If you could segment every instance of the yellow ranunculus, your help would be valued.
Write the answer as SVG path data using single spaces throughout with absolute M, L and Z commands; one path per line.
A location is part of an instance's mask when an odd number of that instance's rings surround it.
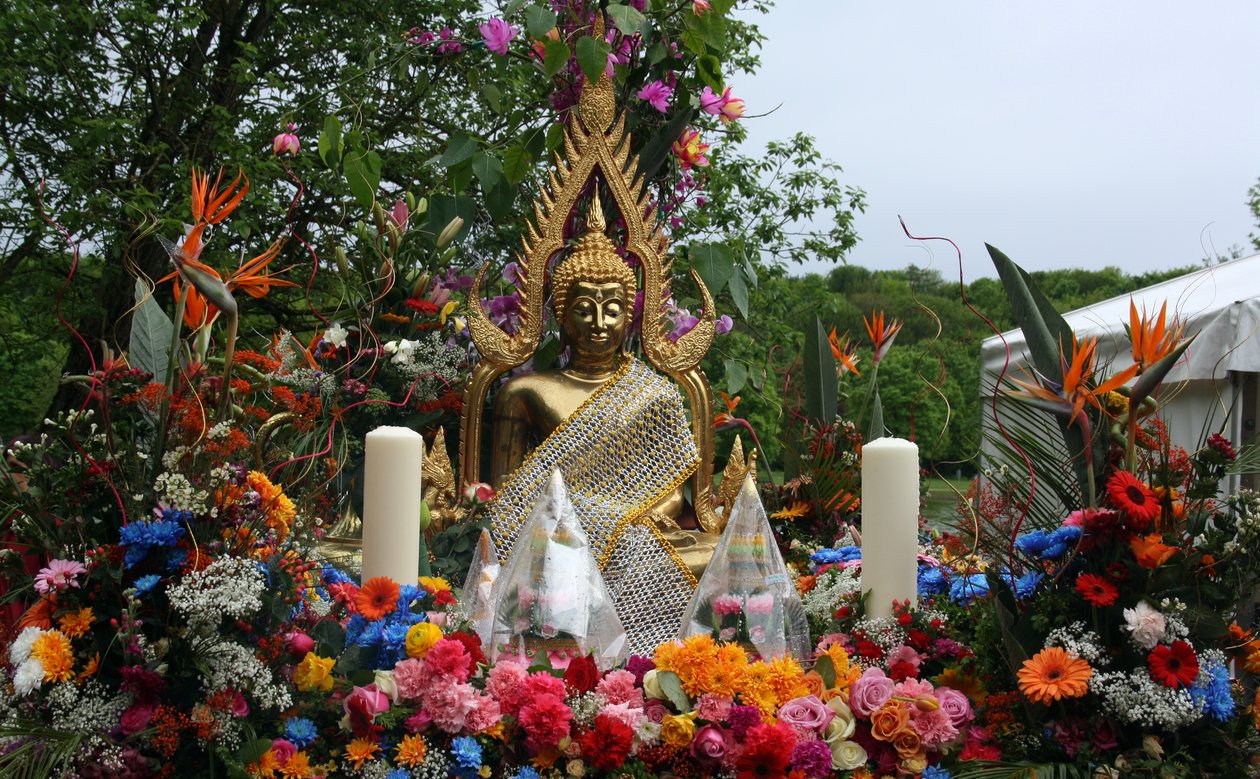
M 422 622 L 414 625 L 409 629 L 406 638 L 406 649 L 408 657 L 417 658 L 423 657 L 433 645 L 443 638 L 442 630 L 437 626 L 428 622 Z
M 335 658 L 323 658 L 313 652 L 309 652 L 294 670 L 294 683 L 302 692 L 317 691 L 327 692 L 332 689 L 333 683 L 331 672 L 336 660 Z
M 693 738 L 696 729 L 694 721 L 696 713 L 692 712 L 684 715 L 668 715 L 662 720 L 660 737 L 663 742 L 675 749 L 681 749 L 687 747 Z

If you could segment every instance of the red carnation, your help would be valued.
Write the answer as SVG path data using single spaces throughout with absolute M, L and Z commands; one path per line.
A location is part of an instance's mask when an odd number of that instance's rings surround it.
M 1199 663 L 1196 654 L 1191 646 L 1183 640 L 1178 639 L 1167 645 L 1158 645 L 1152 650 L 1147 659 L 1152 678 L 1168 687 L 1189 687 L 1199 675 Z
M 1096 574 L 1082 573 L 1076 580 L 1075 589 L 1088 602 L 1094 606 L 1099 607 L 1109 606 L 1117 601 L 1119 594 L 1118 589 L 1109 581 L 1105 578 Z
M 792 751 L 797 741 L 795 734 L 789 726 L 781 722 L 773 726 L 763 723 L 755 725 L 746 732 L 744 749 L 739 756 L 736 763 L 739 779 L 761 779 L 780 778 L 785 777 Z
M 463 644 L 465 648 L 472 660 L 472 667 L 475 668 L 485 662 L 486 658 L 482 650 L 480 640 L 478 637 L 463 631 L 459 631 L 447 635 L 446 638 L 456 640 Z
M 601 713 L 595 719 L 593 728 L 581 737 L 580 742 L 583 760 L 598 770 L 610 771 L 621 766 L 629 756 L 633 738 L 633 732 L 631 728 L 614 717 Z
M 579 694 L 586 693 L 594 690 L 601 676 L 591 654 L 572 658 L 563 676 L 566 687 Z

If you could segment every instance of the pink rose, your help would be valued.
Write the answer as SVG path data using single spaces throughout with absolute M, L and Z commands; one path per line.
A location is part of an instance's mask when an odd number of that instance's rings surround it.
M 343 702 L 343 712 L 349 716 L 351 709 L 357 703 L 361 710 L 374 719 L 377 715 L 388 711 L 390 707 L 389 697 L 377 688 L 374 683 L 363 687 L 355 686 L 350 694 Z
M 777 715 L 779 720 L 794 728 L 817 733 L 821 733 L 835 716 L 835 712 L 829 708 L 814 694 L 790 700 L 780 708 Z
M 246 700 L 240 691 L 234 690 L 233 693 L 234 696 L 231 709 L 233 716 L 240 718 L 248 715 L 251 710 Z
M 283 739 L 277 739 L 272 742 L 271 750 L 276 757 L 280 765 L 284 764 L 298 751 L 296 746 L 287 740 Z
M 659 725 L 670 712 L 663 702 L 658 700 L 653 699 L 646 702 L 644 709 L 649 721 Z
M 939 687 L 933 692 L 940 704 L 940 708 L 947 713 L 953 726 L 961 731 L 970 722 L 975 718 L 969 699 L 962 692 L 946 687 Z
M 851 686 L 849 704 L 854 713 L 862 717 L 869 717 L 886 702 L 891 698 L 894 692 L 895 684 L 880 668 L 868 668 Z
M 300 631 L 294 631 L 287 634 L 286 639 L 286 647 L 293 659 L 299 661 L 305 657 L 308 653 L 314 649 L 315 643 L 313 639 L 305 633 Z
M 723 761 L 727 756 L 729 749 L 730 734 L 720 727 L 710 724 L 706 724 L 696 731 L 690 746 L 691 756 L 702 764 L 711 767 Z
M 155 708 L 153 704 L 149 703 L 135 702 L 124 711 L 120 718 L 120 725 L 124 735 L 133 735 L 145 729 L 153 715 Z

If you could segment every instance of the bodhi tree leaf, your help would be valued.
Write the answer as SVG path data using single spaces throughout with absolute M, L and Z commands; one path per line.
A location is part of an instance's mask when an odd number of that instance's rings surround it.
M 748 367 L 743 363 L 735 360 L 727 359 L 724 363 L 725 380 L 727 393 L 732 396 L 738 393 L 743 387 L 748 377 Z
M 356 149 L 346 155 L 344 163 L 344 171 L 348 186 L 356 199 L 364 208 L 370 208 L 375 199 L 375 193 L 380 181 L 381 171 L 381 157 L 374 151 L 367 151 Z
M 578 39 L 576 46 L 577 59 L 580 67 L 585 76 L 592 81 L 596 81 L 607 65 L 611 47 L 607 42 L 598 40 L 588 36 Z
M 484 190 L 487 191 L 493 188 L 501 178 L 503 173 L 503 164 L 494 156 L 486 153 L 478 152 L 472 162 L 473 171 Z
M 711 294 L 717 295 L 727 284 L 733 275 L 734 267 L 734 260 L 728 248 L 722 244 L 699 244 L 691 247 L 692 268 L 698 272 Z
M 551 29 L 555 27 L 557 18 L 555 13 L 547 8 L 535 5 L 525 9 L 526 30 L 531 38 L 543 38 Z
M 451 137 L 447 148 L 440 160 L 442 165 L 448 168 L 454 167 L 472 157 L 477 149 L 477 142 L 465 133 L 455 133 Z
M 518 143 L 508 147 L 503 153 L 503 174 L 511 184 L 519 184 L 528 175 L 533 159 L 532 154 L 522 145 Z
M 633 35 L 641 32 L 646 20 L 644 14 L 632 7 L 620 4 L 609 4 L 607 8 L 608 15 L 613 21 L 619 31 L 625 35 Z
M 544 75 L 550 79 L 566 66 L 571 55 L 568 45 L 559 40 L 548 39 L 544 40 Z
M 738 270 L 732 273 L 728 283 L 732 299 L 735 304 L 737 309 L 744 320 L 748 320 L 749 300 L 749 293 L 744 274 L 742 270 Z
M 325 165 L 334 170 L 341 159 L 343 148 L 342 126 L 338 118 L 334 115 L 328 115 L 326 119 L 318 140 L 318 153 Z

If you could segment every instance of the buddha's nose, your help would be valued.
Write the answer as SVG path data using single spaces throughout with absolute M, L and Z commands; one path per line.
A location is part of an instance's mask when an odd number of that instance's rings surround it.
M 605 315 L 603 311 L 599 309 L 596 309 L 594 320 L 594 328 L 597 330 L 601 330 L 605 329 Z

